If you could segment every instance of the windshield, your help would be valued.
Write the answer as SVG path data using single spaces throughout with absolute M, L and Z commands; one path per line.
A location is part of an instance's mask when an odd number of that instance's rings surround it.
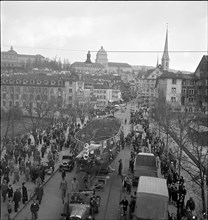
M 138 155 L 136 159 L 136 166 L 143 166 L 154 167 L 155 169 L 156 165 L 156 158 L 154 156 Z

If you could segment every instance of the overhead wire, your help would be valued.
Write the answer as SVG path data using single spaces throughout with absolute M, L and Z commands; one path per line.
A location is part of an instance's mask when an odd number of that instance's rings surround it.
M 14 46 L 14 48 L 31 49 L 48 50 L 57 50 L 64 51 L 79 52 L 83 52 L 90 51 L 92 53 L 96 53 L 100 50 L 79 50 L 75 49 L 59 48 L 53 48 L 35 47 L 30 47 Z M 107 54 L 108 53 L 162 53 L 165 51 L 163 50 L 105 50 Z M 167 52 L 172 53 L 208 53 L 208 50 L 170 50 Z M 9 48 L 11 46 L 4 46 L 2 47 L 7 47 Z

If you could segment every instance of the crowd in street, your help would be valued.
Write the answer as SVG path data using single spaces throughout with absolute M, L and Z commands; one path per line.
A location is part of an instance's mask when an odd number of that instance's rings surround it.
M 66 149 L 70 147 L 71 152 L 76 155 L 75 142 L 72 135 L 79 129 L 79 126 L 67 125 L 67 123 L 60 122 L 55 125 L 51 125 L 45 131 L 39 130 L 36 131 L 36 137 L 31 133 L 16 137 L 12 140 L 6 140 L 5 153 L 1 159 L 0 167 L 1 183 L 1 192 L 3 200 L 3 203 L 7 202 L 8 219 L 13 210 L 17 213 L 20 207 L 20 203 L 25 204 L 31 197 L 35 198 L 31 208 L 31 212 L 36 215 L 44 193 L 43 190 L 43 184 L 45 181 L 45 175 L 54 173 L 54 167 L 58 160 L 58 154 L 64 148 Z M 34 191 L 32 195 L 28 195 L 27 185 L 29 182 L 34 184 Z M 16 186 L 16 184 L 22 184 L 22 187 Z M 68 132 L 66 131 L 68 126 Z M 66 138 L 66 132 L 68 136 Z
M 192 197 L 189 198 L 185 204 L 186 191 L 185 182 L 183 176 L 179 176 L 177 169 L 177 161 L 171 149 L 167 150 L 164 141 L 153 131 L 149 127 L 149 122 L 146 116 L 147 109 L 140 110 L 135 112 L 131 112 L 131 117 L 130 121 L 132 128 L 130 132 L 125 139 L 125 147 L 131 147 L 131 151 L 129 163 L 129 170 L 132 175 L 122 176 L 122 168 L 122 162 L 120 159 L 119 163 L 118 174 L 121 175 L 123 183 L 122 186 L 127 193 L 131 194 L 132 181 L 132 177 L 134 170 L 134 166 L 135 156 L 140 152 L 151 152 L 156 156 L 158 168 L 159 168 L 161 173 L 167 181 L 167 185 L 169 196 L 169 203 L 175 206 L 177 210 L 177 213 L 170 213 L 169 220 L 189 220 L 193 219 L 195 207 L 195 203 Z M 127 208 L 129 205 L 130 216 L 131 218 L 134 211 L 136 198 L 133 194 L 129 203 L 126 197 L 120 202 L 123 208 L 123 213 L 125 216 L 127 212 Z M 142 125 L 141 131 L 135 131 L 135 125 Z

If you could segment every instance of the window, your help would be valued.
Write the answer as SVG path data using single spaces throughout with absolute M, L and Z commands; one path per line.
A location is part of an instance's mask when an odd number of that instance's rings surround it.
M 47 85 L 48 83 L 48 81 L 46 80 L 44 80 L 44 84 Z
M 10 94 L 10 99 L 13 99 L 14 98 L 14 94 L 12 94 L 14 93 Z
M 23 84 L 27 84 L 28 80 L 24 79 L 23 82 Z
M 12 107 L 13 105 L 12 101 L 9 101 L 9 107 Z
M 72 89 L 69 89 L 69 93 L 72 93 Z
M 171 97 L 171 102 L 176 102 L 176 97 Z
M 171 93 L 176 94 L 176 88 L 172 88 L 171 91 Z
M 189 112 L 192 112 L 192 108 L 189 108 Z
M 189 89 L 189 95 L 193 95 L 194 94 L 194 90 L 193 89 Z
M 6 99 L 6 93 L 3 93 L 3 99 Z
M 176 84 L 176 79 L 172 79 L 172 84 Z
M 15 87 L 15 91 L 16 93 L 20 93 L 20 87 Z
M 34 99 L 34 95 L 32 94 L 30 94 L 30 100 L 33 100 Z
M 190 97 L 189 100 L 190 103 L 193 103 L 194 102 L 194 98 Z
M 2 91 L 6 91 L 5 92 L 7 91 L 7 87 L 6 86 L 2 86 Z
M 3 101 L 3 107 L 6 107 L 6 101 Z
M 55 85 L 55 81 L 53 79 L 51 82 L 51 85 Z
M 15 94 L 15 99 L 19 99 L 19 94 Z
M 182 94 L 185 95 L 186 91 L 186 89 L 182 89 Z
M 16 108 L 17 107 L 19 107 L 19 102 L 17 100 L 15 103 Z
M 23 102 L 23 107 L 26 108 L 26 102 Z
M 27 87 L 23 87 L 23 93 L 26 93 L 27 91 Z
M 26 94 L 23 94 L 22 97 L 23 100 L 26 100 Z

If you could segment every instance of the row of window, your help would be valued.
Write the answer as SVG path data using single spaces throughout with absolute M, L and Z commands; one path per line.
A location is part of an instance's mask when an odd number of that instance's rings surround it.
M 56 85 L 56 82 L 59 86 L 63 84 L 62 81 L 58 81 L 58 82 L 54 80 L 49 81 L 47 80 L 42 81 L 40 80 L 29 80 L 25 79 L 23 80 L 15 79 L 17 80 L 9 79 L 3 79 L 3 83 L 6 83 L 4 84 L 8 83 L 15 84 L 13 83 L 18 84 L 22 84 L 20 83 L 26 84 L 30 83 L 31 84 L 35 84 L 39 85 L 43 83 L 44 85 L 48 85 L 50 81 L 51 86 L 52 85 Z

